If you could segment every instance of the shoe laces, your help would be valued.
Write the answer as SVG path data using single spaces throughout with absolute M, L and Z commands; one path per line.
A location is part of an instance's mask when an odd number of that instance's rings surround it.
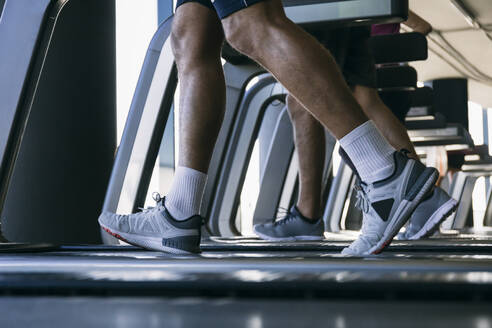
M 356 200 L 355 207 L 359 209 L 365 213 L 368 213 L 370 208 L 370 202 L 366 193 L 362 187 L 362 186 L 358 185 L 358 184 L 354 186 L 354 190 L 356 191 Z
M 286 217 L 290 215 L 290 210 L 286 208 L 282 207 L 278 207 L 277 212 L 277 216 L 272 219 L 273 223 L 274 223 L 281 220 L 285 219 Z
M 379 226 L 375 220 L 370 219 L 367 215 L 370 210 L 370 201 L 363 187 L 359 183 L 353 187 L 356 192 L 356 202 L 355 206 L 360 209 L 363 213 L 363 219 L 361 231 L 360 239 L 365 239 L 365 241 L 370 243 L 372 239 L 373 240 L 379 238 Z
M 152 206 L 144 208 L 139 207 L 139 211 L 140 209 L 142 213 L 147 213 L 152 212 L 157 210 L 161 211 L 163 208 L 163 202 L 164 198 L 157 192 L 153 192 L 152 197 L 155 202 L 156 202 L 156 206 Z
M 291 214 L 293 213 L 287 212 L 285 216 L 281 219 L 274 222 L 273 224 L 274 226 L 278 226 L 286 224 L 294 219 L 295 217 L 295 216 Z

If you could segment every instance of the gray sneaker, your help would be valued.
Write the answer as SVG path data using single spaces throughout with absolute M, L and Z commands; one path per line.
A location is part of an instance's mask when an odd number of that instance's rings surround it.
M 264 224 L 258 224 L 254 226 L 254 231 L 259 238 L 272 241 L 285 241 L 308 240 L 321 240 L 325 238 L 323 237 L 324 231 L 323 219 L 320 219 L 313 221 L 306 218 L 301 214 L 295 206 L 288 212 L 286 217 L 278 221 Z
M 435 187 L 429 197 L 420 203 L 411 217 L 407 229 L 398 235 L 398 240 L 418 240 L 430 236 L 439 228 L 440 224 L 456 210 L 458 202 L 450 197 L 445 191 L 438 187 Z
M 170 214 L 165 207 L 164 200 L 159 194 L 155 193 L 153 198 L 157 203 L 155 207 L 144 209 L 138 213 L 127 215 L 120 215 L 108 212 L 102 213 L 99 218 L 99 223 L 102 229 L 113 236 L 127 243 L 147 249 L 166 252 L 174 254 L 180 254 L 199 253 L 199 249 L 201 234 L 201 227 L 203 220 L 201 216 L 194 216 L 184 221 L 176 221 Z
M 395 171 L 389 178 L 372 184 L 361 183 L 356 187 L 358 200 L 357 204 L 363 211 L 364 215 L 361 233 L 358 239 L 341 252 L 345 255 L 361 256 L 381 253 L 391 242 L 400 229 L 408 220 L 417 206 L 433 187 L 438 177 L 438 171 L 434 168 L 427 168 L 418 161 L 408 158 L 405 152 L 395 152 L 394 156 L 395 164 Z

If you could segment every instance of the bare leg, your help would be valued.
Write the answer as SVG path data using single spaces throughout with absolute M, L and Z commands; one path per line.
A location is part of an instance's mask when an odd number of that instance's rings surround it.
M 297 207 L 301 214 L 310 219 L 318 219 L 321 215 L 321 194 L 322 180 L 326 147 L 324 130 L 322 125 L 298 102 L 290 94 L 288 98 L 288 107 L 290 116 L 294 126 L 295 139 L 295 143 L 298 154 L 299 162 L 300 189 L 297 203 Z
M 305 216 L 309 218 L 319 218 L 320 212 L 322 177 L 324 165 L 325 145 L 325 138 L 323 128 L 314 117 L 303 108 L 302 105 L 289 95 L 288 100 L 288 105 L 289 111 L 294 127 L 296 148 L 299 154 L 300 186 L 299 198 L 297 204 L 299 211 Z M 406 131 L 406 129 L 381 100 L 376 90 L 365 86 L 355 86 L 353 90 L 355 97 L 368 117 L 374 122 L 383 135 L 391 144 L 396 149 L 406 149 L 410 151 L 413 158 L 419 159 Z
M 185 220 L 199 213 L 207 179 L 207 173 L 210 161 L 223 118 L 225 107 L 225 81 L 220 56 L 224 35 L 220 21 L 215 11 L 198 3 L 185 3 L 177 8 L 172 30 L 172 47 L 176 62 L 180 84 L 180 112 L 179 119 L 180 143 L 179 164 L 175 171 L 173 182 L 165 200 L 165 206 L 175 220 Z
M 358 85 L 354 87 L 353 93 L 355 97 L 368 117 L 373 121 L 382 134 L 390 143 L 395 149 L 405 149 L 411 152 L 411 157 L 418 159 L 416 152 L 405 127 L 395 116 L 387 106 L 381 100 L 376 89 Z
M 269 0 L 252 6 L 233 14 L 222 21 L 228 41 L 236 48 L 258 62 L 271 72 L 303 106 L 309 110 L 336 138 L 340 139 L 368 120 L 345 82 L 339 70 L 335 61 L 328 51 L 311 36 L 286 17 L 280 0 Z
M 180 150 L 179 165 L 197 170 L 206 173 L 222 122 L 225 108 L 225 82 L 223 70 L 220 58 L 220 53 L 224 38 L 222 27 L 220 21 L 215 12 L 197 3 L 186 3 L 178 8 L 174 20 L 172 34 L 172 45 L 177 65 L 180 84 L 180 116 L 179 120 L 180 134 Z

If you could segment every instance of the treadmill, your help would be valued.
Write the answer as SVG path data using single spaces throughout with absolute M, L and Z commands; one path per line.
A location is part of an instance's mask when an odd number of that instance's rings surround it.
M 234 317 L 256 327 L 267 309 L 281 303 L 278 298 L 284 298 L 288 304 L 309 300 L 315 304 L 334 304 L 346 299 L 344 309 L 361 300 L 372 300 L 376 315 L 386 313 L 388 308 L 384 300 L 418 300 L 411 304 L 419 312 L 429 308 L 434 310 L 427 319 L 431 321 L 447 312 L 449 308 L 441 308 L 435 301 L 457 302 L 468 311 L 471 320 L 484 312 L 479 301 L 490 301 L 492 293 L 492 270 L 491 245 L 480 240 L 466 249 L 457 249 L 452 243 L 429 246 L 398 244 L 382 255 L 369 259 L 347 258 L 339 255 L 339 251 L 349 242 L 303 243 L 292 245 L 251 240 L 248 247 L 239 247 L 234 237 L 204 241 L 201 255 L 179 256 L 153 252 L 130 246 L 118 245 L 104 235 L 106 245 L 75 245 L 57 246 L 50 250 L 29 250 L 22 254 L 9 251 L 0 253 L 0 290 L 5 294 L 17 296 L 23 295 L 27 305 L 41 295 L 51 295 L 50 301 L 42 299 L 45 308 L 51 304 L 60 304 L 60 309 L 71 305 L 66 296 L 80 295 L 80 308 L 87 309 L 88 296 L 94 296 L 93 302 L 101 307 L 88 312 L 97 317 L 120 296 L 146 297 L 150 305 L 159 297 L 175 303 L 177 320 L 167 323 L 176 327 L 189 322 L 197 313 L 180 311 L 183 306 L 218 301 L 208 314 L 201 314 L 201 324 L 210 325 L 224 312 L 232 308 L 219 305 L 239 306 L 249 300 L 261 299 L 257 304 L 265 304 L 265 308 L 250 318 L 240 314 L 241 310 Z M 134 210 L 143 205 L 153 167 L 169 113 L 176 84 L 176 72 L 168 41 L 172 17 L 162 24 L 151 42 L 134 97 L 121 145 L 117 155 L 104 205 L 106 211 Z M 224 127 L 220 134 L 217 150 L 213 156 L 211 182 L 207 190 L 210 204 L 214 204 L 214 195 L 221 184 L 222 173 L 234 166 L 222 161 L 232 149 L 233 136 L 237 136 L 235 118 L 241 111 L 242 104 L 257 102 L 260 106 L 251 120 L 257 120 L 264 106 L 271 106 L 273 101 L 282 101 L 280 91 L 261 100 L 249 91 L 255 90 L 263 94 L 264 87 L 275 83 L 262 69 L 250 63 L 235 66 L 229 63 L 224 66 L 227 80 L 228 103 Z M 403 21 L 409 4 L 403 0 L 311 1 L 306 6 L 338 5 L 339 21 L 368 22 L 390 20 Z M 106 312 L 100 320 L 118 315 L 119 322 L 127 323 L 136 312 Z M 345 15 L 355 5 L 371 10 L 365 15 L 348 19 Z M 211 235 L 225 225 L 219 221 L 208 223 L 207 232 Z M 136 185 L 129 183 L 130 175 L 136 176 L 140 182 Z M 63 320 L 69 312 L 59 311 L 58 320 Z M 127 304 L 138 303 L 138 299 L 126 299 Z M 295 9 L 302 13 L 300 2 Z M 170 303 L 162 303 L 169 310 Z M 374 13 L 375 6 L 382 11 Z M 330 316 L 335 312 L 322 313 Z M 74 326 L 85 323 L 73 322 Z M 161 317 L 154 317 L 156 323 Z M 286 318 L 292 317 L 284 312 Z
M 140 77 L 114 167 L 103 210 L 111 212 L 132 212 L 143 206 L 156 156 L 166 124 L 176 84 L 174 65 L 168 38 L 172 22 L 172 17 L 160 26 L 151 43 Z M 259 76 L 265 71 L 256 64 L 247 61 L 240 65 L 225 64 L 224 68 L 226 79 L 227 100 L 225 118 L 212 159 L 202 213 L 211 218 L 208 223 L 206 233 L 217 234 L 231 237 L 237 234 L 229 222 L 237 197 L 236 186 L 228 184 L 228 180 L 238 180 L 244 160 L 235 160 L 230 159 L 241 134 L 237 132 L 242 126 L 242 120 L 235 117 L 245 118 L 248 114 L 244 108 L 251 107 L 258 109 L 261 104 L 250 105 L 259 99 L 262 103 L 266 96 L 257 96 L 256 93 L 265 92 L 270 95 L 274 82 L 273 77 Z M 380 0 L 362 1 L 331 1 L 284 1 L 287 15 L 302 27 L 318 26 L 325 23 L 328 27 L 361 24 L 368 24 L 387 21 L 391 22 L 404 20 L 407 14 L 407 1 Z M 243 144 L 246 148 L 241 156 L 245 158 L 251 150 L 251 138 L 242 138 Z M 315 10 L 326 14 L 323 21 L 318 15 L 304 15 Z M 258 123 L 260 115 L 250 115 L 252 124 Z M 103 237 L 106 242 L 117 242 L 104 233 Z M 235 170 L 231 179 L 230 170 Z M 237 137 L 231 137 L 233 132 Z M 249 136 L 254 134 L 251 130 Z M 335 13 L 335 17 L 329 17 Z
M 101 243 L 97 222 L 90 220 L 99 213 L 111 171 L 116 145 L 116 93 L 115 50 L 107 45 L 115 42 L 115 9 L 113 0 L 5 0 L 0 2 L 0 150 L 0 218 L 3 235 L 14 242 L 37 243 L 48 240 L 53 243 Z
M 274 243 L 241 236 L 237 224 L 234 220 L 247 164 L 255 140 L 261 128 L 261 121 L 266 111 L 282 102 L 286 92 L 270 75 L 247 59 L 238 64 L 226 63 L 224 67 L 227 87 L 227 102 L 225 119 L 212 160 L 202 213 L 207 213 L 208 222 L 203 233 L 209 237 L 202 242 L 203 251 L 263 250 L 290 251 L 323 249 L 327 251 L 342 250 L 354 237 L 330 235 L 330 240 L 320 244 L 311 242 L 287 243 Z M 176 82 L 171 55 L 158 50 L 169 49 L 166 39 L 171 26 L 172 17 L 160 27 L 153 40 L 142 72 L 113 171 L 110 187 L 106 196 L 105 210 L 124 213 L 134 211 L 143 206 L 150 178 L 166 123 L 164 117 L 168 115 Z M 276 214 L 277 204 L 285 202 L 283 193 L 288 189 L 292 195 L 296 181 L 289 172 L 293 166 L 292 138 L 289 125 L 285 121 L 285 113 L 279 112 L 276 125 L 270 127 L 274 130 L 269 155 L 273 158 L 279 156 L 284 159 L 282 165 L 273 166 L 267 159 L 262 180 L 260 195 L 255 212 L 255 223 Z M 303 20 L 302 9 L 326 6 L 329 12 L 336 3 L 340 17 L 335 20 L 341 25 L 364 24 L 364 15 L 372 22 L 387 18 L 387 14 L 366 13 L 357 19 L 343 15 L 349 10 L 342 10 L 344 5 L 352 6 L 355 2 L 315 1 L 307 3 L 285 1 L 288 16 L 302 26 L 319 26 L 324 23 L 330 27 L 333 23 L 330 18 L 324 22 L 311 15 L 311 21 Z M 428 250 L 441 250 L 448 247 L 441 248 L 436 241 L 420 244 Z M 400 243 L 393 249 L 397 252 L 410 249 L 413 243 Z M 103 232 L 106 243 L 119 244 L 117 240 Z M 167 87 L 162 79 L 151 81 L 155 77 L 170 76 Z M 404 15 L 395 13 L 389 21 L 402 20 Z M 157 74 L 156 67 L 165 61 L 167 66 Z M 397 10 L 402 8 L 388 2 L 388 7 Z M 153 88 L 152 83 L 160 83 L 160 88 Z M 464 244 L 462 251 L 473 250 Z M 342 211 L 344 202 L 339 200 L 339 204 Z M 157 91 L 162 93 L 155 96 L 151 93 Z M 328 158 L 326 172 L 331 163 Z M 331 188 L 337 189 L 335 180 Z M 484 241 L 480 246 L 488 245 L 488 241 Z M 140 181 L 136 185 L 129 181 Z M 450 249 L 449 252 L 462 250 Z M 161 90 L 167 90 L 163 95 Z

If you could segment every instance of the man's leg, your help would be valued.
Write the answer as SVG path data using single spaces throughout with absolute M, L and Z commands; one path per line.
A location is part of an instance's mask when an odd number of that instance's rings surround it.
M 312 219 L 318 219 L 321 215 L 321 205 L 322 183 L 326 146 L 325 134 L 323 126 L 293 97 L 289 95 L 287 99 L 289 113 L 293 124 L 295 137 L 295 146 L 298 153 L 299 169 L 299 195 L 297 203 L 297 207 L 301 214 L 307 218 Z
M 322 186 L 322 181 L 326 148 L 326 144 L 324 128 L 314 116 L 309 112 L 292 96 L 288 94 L 287 101 L 289 113 L 294 130 L 295 146 L 298 154 L 299 176 L 299 193 L 296 206 L 290 210 L 287 216 L 281 220 L 286 222 L 286 224 L 269 223 L 254 225 L 254 231 L 259 237 L 266 240 L 297 240 L 307 236 L 317 236 L 321 239 L 323 235 L 324 229 L 321 218 L 321 214 L 322 208 L 321 204 Z M 309 220 L 310 225 L 304 221 Z
M 306 218 L 318 218 L 321 213 L 322 176 L 324 167 L 325 147 L 325 139 L 323 127 L 302 105 L 289 95 L 288 100 L 288 107 L 295 134 L 295 143 L 299 156 L 299 167 L 300 187 L 297 208 Z M 364 86 L 358 85 L 352 88 L 354 95 L 366 115 L 370 118 L 385 137 L 395 149 L 405 149 L 411 152 L 410 156 L 418 160 L 417 154 L 405 128 L 380 99 L 376 89 Z
M 405 127 L 396 117 L 386 105 L 382 102 L 376 89 L 360 85 L 356 85 L 353 89 L 353 93 L 356 99 L 361 106 L 364 112 L 375 124 L 382 134 L 392 145 L 396 149 L 405 149 L 410 151 L 412 158 L 419 160 L 416 152 Z
M 177 9 L 173 24 L 172 37 L 172 45 L 178 71 L 178 78 L 180 82 L 180 112 L 179 117 L 180 141 L 179 162 L 171 188 L 166 198 L 166 206 L 173 217 L 179 220 L 183 220 L 199 213 L 206 181 L 206 175 L 217 137 L 222 123 L 225 107 L 225 83 L 220 54 L 224 38 L 222 27 L 215 11 L 195 2 L 190 2 L 182 5 Z
M 356 166 L 364 180 L 370 183 L 383 179 L 391 174 L 394 168 L 393 157 L 394 150 L 366 117 L 347 85 L 335 61 L 328 51 L 311 36 L 286 17 L 280 0 L 268 0 L 239 11 L 222 20 L 227 39 L 231 45 L 258 62 L 271 72 L 302 105 L 307 109 L 337 138 Z
M 297 203 L 297 207 L 302 214 L 308 218 L 318 218 L 321 213 L 321 196 L 322 178 L 324 166 L 325 146 L 325 139 L 323 127 L 302 105 L 289 95 L 288 98 L 288 107 L 291 120 L 294 126 L 295 138 L 295 143 L 299 156 L 299 170 L 300 184 L 299 197 Z M 383 135 L 395 149 L 405 149 L 411 152 L 411 156 L 418 160 L 414 147 L 409 138 L 406 129 L 385 105 L 381 100 L 376 90 L 365 86 L 358 85 L 353 88 L 353 92 L 356 99 L 361 106 L 365 114 L 372 120 Z
M 329 52 L 309 34 L 291 21 L 286 17 L 280 0 L 268 0 L 239 11 L 222 20 L 227 39 L 233 47 L 244 53 L 259 63 L 272 73 L 286 88 L 289 92 L 293 96 L 333 133 L 336 138 L 340 139 L 368 120 L 355 100 L 345 82 L 335 61 Z
M 149 249 L 179 254 L 199 252 L 201 226 L 203 219 L 198 215 L 207 177 L 206 173 L 221 124 L 225 107 L 225 87 L 224 76 L 220 58 L 220 52 L 224 37 L 220 21 L 210 2 L 199 0 L 200 3 L 194 2 L 180 3 L 175 15 L 172 31 L 172 46 L 177 65 L 180 84 L 180 153 L 179 164 L 176 170 L 171 189 L 165 200 L 156 198 L 157 205 L 153 208 L 129 215 L 118 215 L 111 213 L 103 213 L 99 219 L 100 226 L 109 233 L 122 240 Z
M 262 239 L 280 241 L 309 240 L 319 240 L 323 239 L 324 225 L 321 215 L 321 192 L 326 146 L 324 128 L 295 98 L 289 95 L 287 99 L 288 110 L 293 124 L 295 137 L 295 145 L 298 153 L 299 175 L 299 197 L 295 206 L 291 208 L 285 217 L 278 221 L 254 225 L 254 232 Z
M 364 193 L 361 197 L 366 212 L 371 219 L 365 221 L 361 235 L 351 248 L 346 250 L 345 254 L 375 254 L 381 252 L 390 242 L 407 220 L 427 192 L 431 189 L 437 178 L 437 172 L 433 169 L 429 169 L 400 153 L 396 153 L 394 149 L 365 115 L 346 84 L 332 56 L 314 38 L 297 26 L 286 17 L 280 0 L 269 0 L 238 10 L 222 20 L 226 36 L 230 44 L 262 65 L 276 77 L 280 83 L 336 137 L 356 168 L 363 181 Z M 216 8 L 225 7 L 229 1 L 215 0 Z M 236 3 L 247 4 L 248 0 Z

